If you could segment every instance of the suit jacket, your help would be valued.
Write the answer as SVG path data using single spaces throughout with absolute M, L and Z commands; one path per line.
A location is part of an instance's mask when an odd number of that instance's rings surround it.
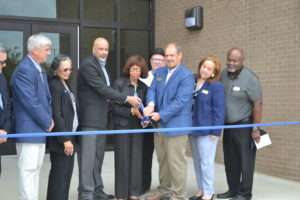
M 53 132 L 72 132 L 73 128 L 74 110 L 71 98 L 68 92 L 63 84 L 58 78 L 55 78 L 49 82 L 50 91 L 52 96 L 52 114 L 54 122 L 54 127 Z M 71 141 L 75 147 L 77 142 L 76 140 L 76 136 L 53 136 L 51 137 L 47 137 L 47 148 L 52 151 L 60 153 L 64 153 L 64 145 L 63 143 L 67 141 Z M 78 102 L 76 102 L 76 108 L 78 111 Z M 68 85 L 71 92 L 72 90 L 69 84 Z
M 166 79 L 168 72 L 168 67 L 162 67 L 157 70 L 155 76 L 149 89 L 147 95 L 147 105 L 150 101 L 154 102 L 156 111 L 159 113 L 161 119 L 160 124 L 165 128 L 189 127 L 192 126 L 192 102 L 194 82 L 194 77 L 192 73 L 188 70 L 181 64 L 180 64 L 170 77 L 166 84 Z M 165 135 L 167 136 L 171 136 L 190 133 L 188 132 L 178 132 L 175 131 L 171 132 L 166 132 Z
M 131 110 L 132 106 L 131 105 L 127 103 L 123 104 L 120 104 L 116 102 L 111 102 L 111 106 L 110 107 L 112 112 L 114 125 L 126 128 L 142 128 L 141 124 L 141 120 L 136 116 L 132 116 L 131 114 Z M 113 87 L 115 89 L 121 93 L 127 96 L 133 96 L 134 94 L 134 88 L 130 81 L 129 77 L 121 77 L 121 78 L 115 81 Z M 138 79 L 138 84 L 137 91 L 138 97 L 145 103 L 146 98 L 147 86 L 146 84 L 139 80 Z
M 225 113 L 226 104 L 225 103 L 225 99 L 224 88 L 220 82 L 215 82 L 209 83 L 211 82 L 206 81 L 199 90 L 194 93 L 194 97 L 195 99 L 193 109 L 193 126 L 197 127 L 202 126 L 219 126 L 224 125 Z M 221 136 L 221 129 L 215 129 L 213 130 L 197 130 L 192 133 L 195 136 L 203 136 L 210 135 Z
M 13 98 L 13 109 L 14 131 L 17 133 L 38 133 L 45 132 L 50 126 L 52 121 L 51 97 L 45 71 L 42 66 L 42 71 L 43 81 L 40 74 L 40 73 L 28 55 L 22 61 L 17 67 L 14 72 L 11 79 L 11 83 Z M 15 138 L 16 142 L 21 143 L 45 143 L 46 137 L 33 137 L 31 138 Z
M 101 129 L 105 129 L 107 125 L 107 117 L 109 102 L 110 99 L 116 101 L 125 102 L 127 96 L 116 91 L 109 86 L 107 86 L 104 74 L 101 68 L 100 64 L 98 60 L 95 56 L 91 55 L 82 62 L 78 72 L 78 79 L 77 86 L 78 98 L 80 106 L 80 126 L 86 126 L 95 127 Z
M 7 87 L 6 84 L 6 80 L 3 74 L 1 72 L 0 74 L 0 92 L 2 97 L 3 105 L 3 109 L 0 108 L 0 129 L 3 129 L 8 132 L 10 128 L 10 121 L 11 111 L 10 100 Z

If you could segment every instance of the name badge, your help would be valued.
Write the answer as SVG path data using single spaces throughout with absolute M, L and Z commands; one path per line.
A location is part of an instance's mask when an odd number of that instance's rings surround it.
M 162 81 L 162 77 L 158 77 L 157 80 L 158 81 Z
M 210 92 L 207 90 L 202 90 L 203 95 L 204 94 L 208 94 Z
M 234 86 L 233 89 L 235 91 L 240 91 L 240 87 Z

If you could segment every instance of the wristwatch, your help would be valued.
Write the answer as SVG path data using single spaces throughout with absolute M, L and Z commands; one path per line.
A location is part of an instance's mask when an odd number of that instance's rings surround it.
M 259 130 L 259 127 L 252 127 L 252 130 L 255 131 Z

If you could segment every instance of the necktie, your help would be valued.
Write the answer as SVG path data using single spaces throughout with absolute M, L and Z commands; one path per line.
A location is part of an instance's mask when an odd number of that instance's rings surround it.
M 44 82 L 43 73 L 42 68 L 39 64 L 35 65 L 38 66 L 35 68 L 37 68 L 41 77 L 43 84 Z
M 98 61 L 100 62 L 100 65 L 105 77 L 107 85 L 110 86 L 110 82 L 108 74 L 105 67 L 106 63 L 107 62 L 102 61 Z

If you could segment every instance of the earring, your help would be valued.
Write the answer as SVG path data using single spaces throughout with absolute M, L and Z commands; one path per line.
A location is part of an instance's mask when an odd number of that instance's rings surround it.
M 54 72 L 54 76 L 58 75 L 57 74 L 55 70 Z
M 213 79 L 215 75 L 213 74 L 211 76 Z

